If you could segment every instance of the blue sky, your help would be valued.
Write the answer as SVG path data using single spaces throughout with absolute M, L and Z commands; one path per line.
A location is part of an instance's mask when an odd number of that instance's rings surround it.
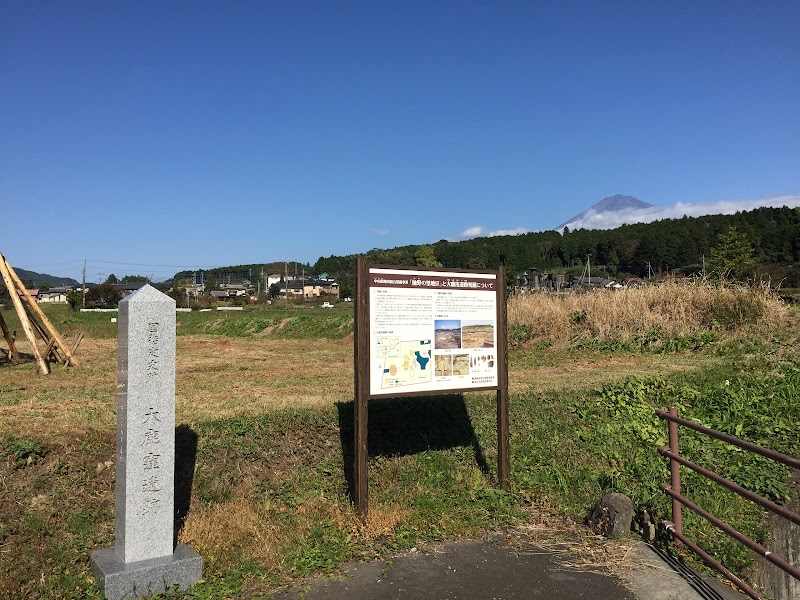
M 5 2 L 0 9 L 0 249 L 14 266 L 78 278 L 83 258 L 89 258 L 89 280 L 135 272 L 165 278 L 182 266 L 195 267 L 291 260 L 315 261 L 319 257 L 503 231 L 534 231 L 552 228 L 608 195 L 629 194 L 661 207 L 746 205 L 778 196 L 800 204 L 800 47 L 798 2 L 614 2 L 600 2 L 210 2 Z

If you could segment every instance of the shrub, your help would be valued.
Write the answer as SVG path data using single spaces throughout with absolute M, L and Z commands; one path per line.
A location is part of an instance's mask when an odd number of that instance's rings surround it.
M 88 308 L 117 308 L 119 302 L 123 296 L 122 292 L 116 287 L 110 284 L 102 284 L 93 287 L 87 290 L 85 301 Z
M 78 310 L 83 307 L 83 295 L 82 290 L 70 290 L 66 295 L 67 301 L 73 311 Z

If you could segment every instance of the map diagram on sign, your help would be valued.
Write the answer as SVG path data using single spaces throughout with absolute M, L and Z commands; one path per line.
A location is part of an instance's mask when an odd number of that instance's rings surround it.
M 431 340 L 421 340 L 401 341 L 399 337 L 377 337 L 377 358 L 381 373 L 381 389 L 431 382 L 432 378 L 431 359 Z

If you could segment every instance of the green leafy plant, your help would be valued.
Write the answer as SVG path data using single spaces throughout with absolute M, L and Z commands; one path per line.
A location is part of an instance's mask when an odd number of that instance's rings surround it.
M 570 322 L 575 325 L 579 325 L 584 324 L 587 320 L 587 312 L 584 310 L 577 310 L 572 313 L 569 318 Z
M 14 468 L 21 468 L 42 458 L 44 454 L 40 444 L 28 438 L 17 438 L 10 436 L 6 436 L 3 441 L 3 448 L 6 453 L 12 457 Z

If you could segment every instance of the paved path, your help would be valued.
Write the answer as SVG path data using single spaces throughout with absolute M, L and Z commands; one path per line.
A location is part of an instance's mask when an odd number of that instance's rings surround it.
M 736 600 L 745 598 L 715 581 L 709 583 L 695 574 L 688 575 L 677 571 L 650 548 L 641 542 L 631 551 L 634 567 L 624 581 L 616 577 L 561 567 L 554 555 L 530 551 L 519 553 L 503 542 L 463 541 L 445 545 L 441 550 L 427 554 L 417 553 L 379 562 L 351 565 L 347 570 L 347 576 L 341 579 L 330 578 L 314 580 L 305 585 L 277 592 L 272 597 L 277 600 L 394 600 L 407 599 L 436 600 L 514 600 L 531 599 L 566 600 L 583 598 L 597 600 Z

